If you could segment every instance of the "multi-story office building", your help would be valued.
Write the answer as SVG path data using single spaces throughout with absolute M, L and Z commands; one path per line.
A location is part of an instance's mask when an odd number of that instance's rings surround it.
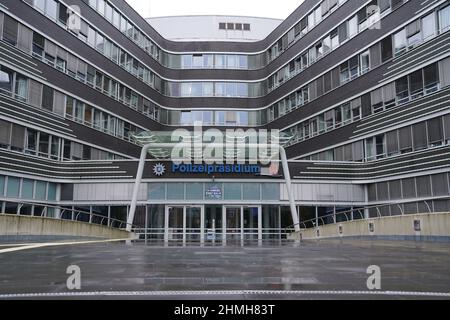
M 353 208 L 390 204 L 381 208 L 361 210 L 361 216 L 389 215 L 449 211 L 450 128 L 450 0 L 306 0 L 284 21 L 242 17 L 183 17 L 145 20 L 123 0 L 0 0 L 0 211 L 12 214 L 64 216 L 71 213 L 53 207 L 73 208 L 119 219 L 126 218 L 141 148 L 130 136 L 143 131 L 171 131 L 181 127 L 191 130 L 196 121 L 208 128 L 279 129 L 294 136 L 286 147 L 295 198 L 301 221 Z M 283 177 L 241 172 L 214 173 L 173 171 L 170 161 L 153 161 L 149 158 L 139 196 L 135 224 L 148 239 L 200 239 L 213 229 L 217 237 L 278 239 L 292 223 Z

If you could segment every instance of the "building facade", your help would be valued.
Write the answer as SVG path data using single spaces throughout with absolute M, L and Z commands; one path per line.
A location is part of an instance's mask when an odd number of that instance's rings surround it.
M 360 215 L 351 213 L 352 218 L 446 211 L 450 209 L 450 157 L 450 0 L 306 0 L 283 22 L 267 21 L 273 30 L 262 39 L 264 19 L 215 17 L 204 37 L 185 41 L 165 38 L 123 0 L 0 0 L 0 212 L 27 215 L 45 215 L 66 218 L 74 213 L 61 208 L 87 211 L 122 220 L 126 219 L 140 151 L 131 135 L 144 131 L 171 131 L 178 128 L 192 129 L 194 123 L 201 122 L 206 129 L 278 129 L 295 137 L 286 148 L 300 222 L 312 219 L 346 219 L 336 213 L 357 208 Z M 139 196 L 139 205 L 134 222 L 142 238 L 181 241 L 217 239 L 281 239 L 292 223 L 283 175 L 269 175 L 246 172 L 184 172 L 173 170 L 172 163 L 149 158 Z M 172 25 L 185 18 L 167 18 L 174 23 L 160 22 L 160 29 Z

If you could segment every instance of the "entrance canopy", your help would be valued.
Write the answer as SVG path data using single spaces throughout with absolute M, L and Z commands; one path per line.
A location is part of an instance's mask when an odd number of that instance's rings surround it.
M 206 131 L 189 131 L 185 130 L 165 131 L 144 131 L 131 136 L 135 143 L 141 146 L 152 145 L 147 150 L 152 157 L 159 160 L 177 160 L 171 158 L 174 148 L 182 148 L 189 151 L 184 156 L 192 159 L 200 157 L 205 158 L 204 155 L 205 148 L 222 148 L 224 158 L 237 158 L 251 160 L 255 158 L 273 158 L 273 150 L 278 154 L 279 147 L 285 147 L 295 137 L 294 135 L 276 130 L 269 131 L 265 130 L 258 131 L 254 130 L 228 130 L 224 132 L 216 129 L 211 129 Z

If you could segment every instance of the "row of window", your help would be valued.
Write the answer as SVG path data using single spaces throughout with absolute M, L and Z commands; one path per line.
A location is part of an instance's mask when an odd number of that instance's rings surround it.
M 137 127 L 112 115 L 84 103 L 49 87 L 0 65 L 0 93 L 6 94 L 37 107 L 42 108 L 60 115 L 67 118 L 127 141 L 132 141 L 129 134 L 139 132 L 143 129 Z
M 162 94 L 173 97 L 210 97 L 214 96 L 223 97 L 239 97 L 260 96 L 265 93 L 259 90 L 260 84 L 239 83 L 189 82 L 174 82 L 163 80 L 138 61 L 86 24 L 86 28 L 82 28 L 77 36 L 99 51 L 114 62 L 145 83 Z M 11 24 L 11 28 L 23 30 L 19 35 L 16 31 L 16 37 L 4 37 L 4 40 L 29 52 L 32 45 L 33 56 L 38 58 L 79 80 L 128 105 L 136 110 L 139 95 L 127 86 L 121 85 L 93 67 L 64 50 L 39 34 L 19 24 L 5 14 L 5 28 Z M 83 29 L 87 30 L 87 37 L 83 37 Z M 230 63 L 231 59 L 227 58 L 226 62 Z
M 181 69 L 248 69 L 249 65 L 248 56 L 246 55 L 235 55 L 213 54 L 189 54 L 181 56 Z
M 0 37 L 5 41 L 28 53 L 32 52 L 33 56 L 45 62 L 51 66 L 84 83 L 110 97 L 128 106 L 154 120 L 158 120 L 159 114 L 159 108 L 149 100 L 140 95 L 129 87 L 119 83 L 89 64 L 71 54 L 64 49 L 54 44 L 50 41 L 6 15 L 0 14 L 0 31 L 3 29 L 0 33 Z
M 219 22 L 219 30 L 239 30 L 250 31 L 250 24 L 248 23 L 235 23 L 229 22 L 227 23 L 223 22 Z
M 300 54 L 268 79 L 268 90 L 269 92 L 296 75 L 330 52 L 349 39 L 355 36 L 364 29 L 358 28 L 368 19 L 359 13 L 352 18 L 348 20 L 335 29 L 329 34 L 314 45 Z M 381 42 L 381 62 L 385 62 L 394 55 L 398 55 L 408 48 L 411 48 L 431 39 L 439 33 L 444 33 L 450 28 L 450 22 L 447 17 L 450 15 L 450 5 L 440 10 L 431 13 L 421 19 L 416 20 L 400 31 L 395 34 L 391 39 L 390 35 Z M 370 57 L 368 51 L 361 56 L 360 66 L 363 73 L 368 71 L 380 59 L 378 53 L 376 58 Z M 412 34 L 410 40 L 401 41 L 399 35 L 406 34 L 405 30 L 409 30 L 408 34 Z M 372 63 L 371 59 L 378 59 Z M 439 17 L 439 25 L 437 19 L 437 14 Z M 352 76 L 352 70 L 350 70 L 350 77 Z M 344 77 L 349 78 L 345 73 Z M 411 44 L 406 47 L 406 43 Z M 394 46 L 395 52 L 392 51 Z
M 267 121 L 270 122 L 285 115 L 315 99 L 344 84 L 364 74 L 369 70 L 381 64 L 382 48 L 385 40 L 377 43 L 366 51 L 349 59 L 317 79 L 281 100 L 276 103 L 267 109 Z M 387 43 L 390 43 L 390 35 L 386 39 L 388 39 Z
M 180 55 L 168 53 L 164 52 L 159 48 L 142 32 L 124 16 L 111 5 L 108 1 L 102 0 L 88 0 L 91 7 L 104 17 L 118 29 L 161 64 L 167 67 L 177 69 L 229 69 L 249 69 L 249 56 L 245 55 L 204 55 L 200 54 Z M 230 31 L 231 25 L 233 30 L 239 30 L 250 31 L 250 25 L 237 23 L 230 23 L 226 25 Z
M 110 4 L 109 1 L 103 0 L 89 0 L 89 5 L 125 35 L 134 42 L 156 60 L 160 62 L 161 53 L 161 49 L 132 23 L 123 15 Z
M 361 98 L 358 98 L 323 113 L 311 119 L 302 122 L 288 129 L 294 137 L 291 143 L 291 145 L 330 131 L 341 127 L 353 122 L 361 119 Z
M 339 161 L 370 161 L 394 156 L 450 144 L 450 115 L 436 118 L 410 126 L 405 127 L 349 144 L 331 149 L 302 158 L 302 160 Z
M 62 138 L 43 132 L 28 128 L 2 120 L 0 120 L 0 148 L 21 152 L 26 154 L 59 161 L 82 160 L 117 160 L 124 159 L 123 157 L 106 151 L 95 148 Z
M 0 197 L 31 200 L 40 200 L 57 201 L 57 184 L 43 181 L 20 178 L 8 176 L 4 176 L 0 175 Z
M 310 31 L 317 25 L 327 16 L 337 9 L 340 6 L 348 0 L 324 0 L 313 9 L 281 38 L 277 42 L 277 43 L 270 48 L 267 52 L 268 61 L 271 61 L 278 57 L 280 54 L 286 50 L 293 44 L 305 35 Z
M 385 182 L 381 182 L 374 184 L 370 184 L 368 187 L 368 193 L 369 201 L 371 202 L 420 198 L 450 196 L 448 173 L 439 173 L 441 174 L 429 175 Z
M 167 200 L 263 200 L 268 201 L 273 200 L 280 201 L 280 186 L 276 183 L 189 183 L 150 183 L 148 186 L 148 196 L 150 201 Z M 215 191 L 213 196 L 210 195 L 213 188 Z
M 450 70 L 450 58 L 446 58 L 438 63 L 434 63 L 428 66 L 372 91 L 370 94 L 366 94 L 359 98 L 307 120 L 285 130 L 291 132 L 296 137 L 290 142 L 293 144 L 300 142 L 335 129 L 361 119 L 362 115 L 366 116 L 372 114 L 400 105 L 434 92 L 450 85 L 449 77 L 445 76 Z M 361 100 L 365 101 L 362 109 L 362 104 Z
M 438 22 L 435 13 L 430 14 L 421 19 L 414 21 L 394 34 L 393 41 L 394 39 L 394 50 L 395 56 L 415 47 L 424 41 L 426 41 L 435 36 L 437 32 L 444 33 L 450 29 L 450 6 L 448 6 L 438 11 Z
M 87 83 L 91 83 L 95 82 L 96 88 L 114 96 L 119 92 L 119 99 L 136 109 L 164 123 L 171 123 L 170 118 L 174 118 L 169 115 L 161 115 L 161 119 L 159 119 L 159 114 L 165 112 L 152 105 L 145 99 L 140 99 L 131 89 L 119 87 L 117 90 L 117 83 L 98 72 L 92 70 L 92 72 L 87 71 L 88 75 Z M 184 94 L 187 96 L 215 95 L 220 96 L 246 96 L 246 92 L 251 91 L 250 96 L 257 96 L 261 95 L 257 87 L 252 84 L 250 88 L 246 88 L 246 83 L 216 83 L 214 87 L 214 83 L 178 83 L 173 85 L 170 89 L 176 97 Z M 332 75 L 325 75 L 323 80 L 323 86 L 328 89 L 330 79 L 336 79 L 332 82 L 336 82 L 340 76 L 339 82 L 355 77 L 358 73 L 367 71 L 369 63 L 373 67 L 379 60 L 379 47 L 373 46 L 370 51 L 363 53 L 358 61 L 358 67 L 356 67 L 356 62 L 357 58 L 346 62 L 339 67 L 339 77 L 336 72 Z M 257 115 L 257 123 L 262 124 L 266 123 L 283 115 L 292 109 L 309 101 L 309 93 L 303 88 L 297 98 L 290 97 L 281 101 L 279 111 L 276 106 L 272 106 L 267 112 L 263 111 L 261 115 Z M 388 37 L 381 42 L 382 60 L 383 61 L 392 55 L 391 39 Z M 76 75 L 82 80 L 86 77 L 83 72 L 85 64 L 79 60 L 78 65 L 81 65 L 82 72 L 68 72 Z M 320 80 L 317 89 L 321 92 L 322 84 Z M 71 64 L 77 65 L 77 61 Z M 286 104 L 286 100 L 292 101 Z M 298 100 L 297 104 L 292 103 Z M 91 69 L 89 65 L 87 70 Z M 338 84 L 332 84 L 333 87 Z
M 88 0 L 91 7 L 113 24 L 118 29 L 157 60 L 164 65 L 171 68 L 180 68 L 193 69 L 198 68 L 241 69 L 254 69 L 261 68 L 267 65 L 267 62 L 279 55 L 287 46 L 283 49 L 278 46 L 278 43 L 285 44 L 291 44 L 309 31 L 330 13 L 347 0 L 323 0 L 319 6 L 311 11 L 310 15 L 306 17 L 278 42 L 277 45 L 270 49 L 264 54 L 247 56 L 236 55 L 231 62 L 225 64 L 223 60 L 215 64 L 211 64 L 210 58 L 199 62 L 200 56 L 195 63 L 196 55 L 191 55 L 183 56 L 167 53 L 160 49 L 133 24 L 124 16 L 119 13 L 108 1 L 102 0 Z M 219 30 L 250 30 L 250 24 L 230 23 L 219 23 Z M 240 60 L 240 63 L 234 63 L 235 59 Z M 306 28 L 304 26 L 306 20 Z

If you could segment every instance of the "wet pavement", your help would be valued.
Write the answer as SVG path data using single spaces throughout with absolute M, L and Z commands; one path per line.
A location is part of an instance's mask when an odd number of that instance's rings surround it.
M 81 292 L 115 292 L 113 296 L 134 296 L 129 291 L 139 291 L 142 295 L 132 297 L 159 299 L 167 298 L 206 299 L 258 299 L 262 296 L 253 290 L 262 290 L 264 299 L 335 298 L 372 298 L 344 291 L 367 291 L 367 267 L 375 265 L 381 268 L 381 291 L 433 292 L 450 293 L 450 243 L 401 242 L 393 241 L 332 240 L 326 241 L 295 243 L 264 243 L 260 246 L 254 244 L 200 247 L 199 245 L 165 247 L 157 244 L 135 243 L 103 243 L 36 248 L 14 252 L 0 253 L 0 299 L 5 294 L 41 293 L 56 294 L 68 292 L 66 281 L 69 276 L 66 272 L 67 266 L 74 265 L 81 267 Z M 415 298 L 392 294 L 394 298 Z M 335 293 L 320 291 L 340 291 Z

